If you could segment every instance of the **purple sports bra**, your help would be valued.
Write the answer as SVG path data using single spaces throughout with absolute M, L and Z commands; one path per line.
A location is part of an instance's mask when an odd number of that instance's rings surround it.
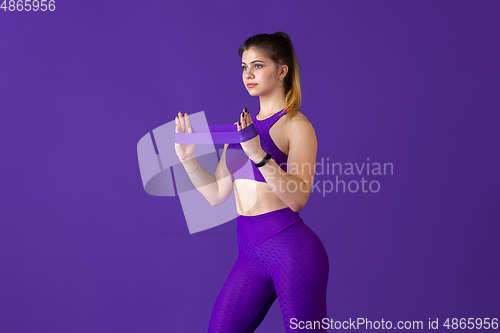
M 261 182 L 267 182 L 260 171 L 248 157 L 243 150 L 240 143 L 232 143 L 228 145 L 226 153 L 226 163 L 228 170 L 233 175 L 233 181 L 237 179 L 249 179 Z M 255 115 L 251 115 L 252 122 L 259 135 L 262 149 L 266 152 L 271 154 L 273 160 L 286 172 L 287 170 L 287 156 L 276 146 L 269 133 L 270 129 L 282 116 L 287 114 L 287 110 L 284 109 L 263 120 L 258 120 Z

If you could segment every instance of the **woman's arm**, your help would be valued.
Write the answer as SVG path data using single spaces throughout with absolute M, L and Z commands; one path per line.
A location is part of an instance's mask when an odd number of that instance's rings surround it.
M 317 140 L 314 128 L 308 120 L 296 117 L 290 121 L 287 133 L 289 144 L 289 152 L 287 162 L 287 173 L 284 172 L 273 159 L 263 166 L 259 168 L 266 181 L 270 186 L 272 190 L 280 199 L 284 203 L 296 212 L 300 210 L 305 206 L 311 191 L 314 179 L 317 150 Z M 259 153 L 251 157 L 253 162 L 258 163 L 264 158 L 267 152 L 261 149 Z
M 218 200 L 212 205 L 218 205 L 226 201 L 233 191 L 233 185 L 232 176 L 227 168 L 226 161 L 226 156 L 227 148 L 229 144 L 225 144 L 223 152 L 221 156 L 221 159 L 215 172 L 215 176 L 218 186 Z
M 234 190 L 233 185 L 232 175 L 227 168 L 226 159 L 226 154 L 229 144 L 225 144 L 223 152 L 221 156 L 221 159 L 215 172 L 215 177 L 217 182 L 218 188 L 218 193 L 217 200 L 211 205 L 218 205 L 226 201 L 233 191 Z M 233 124 L 235 125 L 238 123 L 236 122 Z
M 201 165 L 197 159 L 193 156 L 181 162 L 183 165 L 190 179 L 195 187 L 207 200 L 213 207 L 220 204 L 227 200 L 233 189 L 232 184 L 232 178 L 227 168 L 225 161 L 225 157 L 228 144 L 226 144 L 214 175 L 205 170 Z

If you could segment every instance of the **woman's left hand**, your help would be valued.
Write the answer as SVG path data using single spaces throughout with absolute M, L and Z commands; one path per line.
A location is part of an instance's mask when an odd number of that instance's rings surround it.
M 260 162 L 264 158 L 266 154 L 261 146 L 260 140 L 260 136 L 258 135 L 253 138 L 247 141 L 239 143 L 246 154 L 252 161 L 256 162 Z M 245 112 L 245 108 L 240 115 L 240 120 L 238 124 L 237 122 L 237 127 L 238 131 L 239 131 L 246 127 L 251 125 L 253 123 L 251 117 L 250 113 Z

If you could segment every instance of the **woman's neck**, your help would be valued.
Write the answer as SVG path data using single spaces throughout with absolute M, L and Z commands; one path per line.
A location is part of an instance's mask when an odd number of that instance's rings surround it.
M 285 100 L 283 95 L 279 96 L 260 96 L 260 105 L 259 118 L 262 119 L 267 118 L 277 112 L 285 108 Z

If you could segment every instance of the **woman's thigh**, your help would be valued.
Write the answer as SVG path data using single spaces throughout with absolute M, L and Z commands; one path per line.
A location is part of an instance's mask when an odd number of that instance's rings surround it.
M 259 326 L 271 306 L 277 297 L 274 287 L 273 281 L 261 271 L 258 265 L 247 258 L 241 252 L 219 294 L 214 307 L 210 321 L 208 333 L 220 333 L 225 332 L 229 333 L 252 332 Z
M 327 317 L 326 294 L 329 271 L 329 260 L 325 249 L 319 237 L 304 223 L 300 222 L 295 224 L 274 236 L 257 247 L 262 254 L 262 258 L 273 279 L 275 288 L 280 305 L 286 330 L 291 332 L 290 322 L 294 317 L 296 321 L 319 321 Z M 307 332 L 325 332 L 325 330 L 307 330 Z M 294 332 L 300 332 L 297 328 Z

